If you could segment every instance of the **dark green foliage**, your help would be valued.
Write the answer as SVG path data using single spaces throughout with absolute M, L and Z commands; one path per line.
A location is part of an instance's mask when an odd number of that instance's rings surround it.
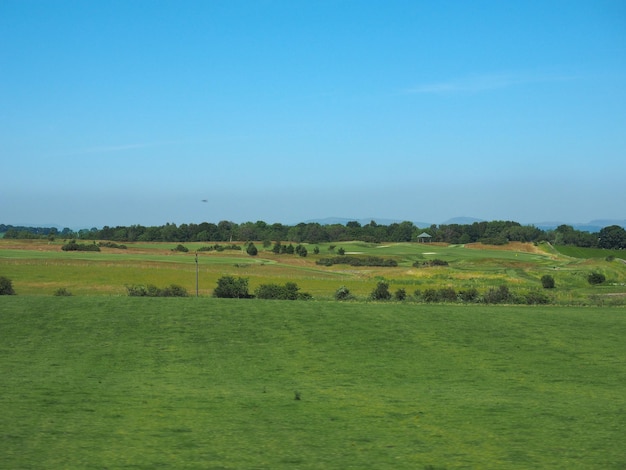
M 398 288 L 394 293 L 394 300 L 399 301 L 403 301 L 405 300 L 407 296 L 406 291 L 404 288 Z
M 337 252 L 339 256 L 343 256 L 345 255 L 345 251 L 341 246 L 337 251 Z
M 128 295 L 134 297 L 187 297 L 188 293 L 184 287 L 174 284 L 172 284 L 162 289 L 152 284 L 146 285 L 130 285 L 126 286 Z
M 280 285 L 272 283 L 260 285 L 255 291 L 256 297 L 260 299 L 283 300 L 307 300 L 311 298 L 310 294 L 299 292 L 299 288 L 295 282 L 288 282 L 283 285 Z
M 160 296 L 165 297 L 188 297 L 188 292 L 184 287 L 175 284 L 171 284 L 161 290 Z
M 248 280 L 247 278 L 228 276 L 223 276 L 217 280 L 217 286 L 213 293 L 213 297 L 224 298 L 252 298 L 248 291 Z
M 258 254 L 258 250 L 254 244 L 253 242 L 249 243 L 246 249 L 247 254 L 251 256 L 255 256 Z
M 471 288 L 459 291 L 459 295 L 458 296 L 461 301 L 466 302 L 477 302 L 480 298 L 478 290 L 475 288 Z
M 197 250 L 202 252 L 207 251 L 214 251 L 221 252 L 227 250 L 234 250 L 241 251 L 241 248 L 242 249 L 240 245 L 227 245 L 213 244 L 215 245 L 201 247 Z
M 0 276 L 0 295 L 15 295 L 15 292 L 12 283 L 12 281 L 8 278 L 4 276 Z
M 386 281 L 380 280 L 377 284 L 376 288 L 372 292 L 370 295 L 370 300 L 383 301 L 390 300 L 392 296 L 389 290 L 389 285 Z
M 600 248 L 613 249 L 626 249 L 626 230 L 620 226 L 616 225 L 611 225 L 600 230 L 599 235 L 598 233 L 599 239 L 598 245 Z
M 302 257 L 306 257 L 308 254 L 308 252 L 305 246 L 298 244 L 295 249 L 295 253 Z
M 59 288 L 54 291 L 54 296 L 72 296 L 72 294 L 68 289 L 64 288 Z
M 491 288 L 484 294 L 483 298 L 484 302 L 489 304 L 504 303 L 510 302 L 514 299 L 508 287 L 504 285 L 501 285 L 496 288 Z
M 425 289 L 421 296 L 422 300 L 429 303 L 436 302 L 440 299 L 436 290 L 432 288 L 427 288 L 429 289 Z
M 542 276 L 541 281 L 543 288 L 550 289 L 555 288 L 555 281 L 553 277 L 553 276 L 547 274 Z
M 98 242 L 98 246 L 103 247 L 118 249 L 127 249 L 127 246 L 122 244 L 118 244 L 114 242 L 106 241 L 102 242 Z
M 101 251 L 99 246 L 94 243 L 84 244 L 80 244 L 75 241 L 77 240 L 71 240 L 62 246 L 62 251 L 97 251 L 97 252 Z
M 398 263 L 392 259 L 385 259 L 373 256 L 362 257 L 352 256 L 338 256 L 331 258 L 321 258 L 315 262 L 316 264 L 326 266 L 331 266 L 335 264 L 346 264 L 352 266 L 366 266 L 389 267 L 396 267 Z
M 601 273 L 597 272 L 593 272 L 588 275 L 587 279 L 589 284 L 594 285 L 598 285 L 604 283 L 606 279 L 605 275 Z
M 525 302 L 530 305 L 541 305 L 548 304 L 550 301 L 549 297 L 544 293 L 538 290 L 533 290 L 526 294 L 524 298 Z
M 436 302 L 454 302 L 458 299 L 456 291 L 451 287 L 443 287 L 438 289 L 429 288 L 424 291 L 422 295 L 422 300 L 429 303 Z
M 334 295 L 335 300 L 341 301 L 350 300 L 354 299 L 354 296 L 353 296 L 348 288 L 344 286 L 340 286 L 337 290 Z
M 413 267 L 419 268 L 420 267 L 427 267 L 444 266 L 448 266 L 449 264 L 448 262 L 443 260 L 437 259 L 432 259 L 434 260 L 422 261 L 424 262 L 417 261 L 413 263 Z
M 189 249 L 184 246 L 185 245 L 179 244 L 171 251 L 183 252 L 185 253 L 189 251 Z

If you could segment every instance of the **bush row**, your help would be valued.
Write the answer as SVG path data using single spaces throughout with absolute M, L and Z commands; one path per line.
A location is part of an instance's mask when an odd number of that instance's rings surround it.
M 337 264 L 344 264 L 352 266 L 388 267 L 395 267 L 399 264 L 394 259 L 385 259 L 373 256 L 364 257 L 342 256 L 337 256 L 330 258 L 321 258 L 315 262 L 316 264 L 324 266 L 331 266 Z
M 187 297 L 188 293 L 184 287 L 174 284 L 172 284 L 162 289 L 152 284 L 146 285 L 127 285 L 126 288 L 129 296 L 145 297 Z

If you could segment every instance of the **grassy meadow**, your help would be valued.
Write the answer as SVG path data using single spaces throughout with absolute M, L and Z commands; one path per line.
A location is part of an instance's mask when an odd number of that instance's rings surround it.
M 545 306 L 541 307 L 316 301 L 300 302 L 199 298 L 138 298 L 94 295 L 65 297 L 19 295 L 0 297 L 0 467 L 27 469 L 73 468 L 304 469 L 412 469 L 501 468 L 614 469 L 626 467 L 626 342 L 626 312 L 621 308 Z
M 239 250 L 198 252 L 204 244 L 186 243 L 189 253 L 175 251 L 176 243 L 128 243 L 127 249 L 103 248 L 101 252 L 63 252 L 63 241 L 0 239 L 0 276 L 11 278 L 17 296 L 0 296 L 0 468 L 128 468 L 277 469 L 349 468 L 430 469 L 475 468 L 625 468 L 626 400 L 625 332 L 626 266 L 617 252 L 612 262 L 606 253 L 558 250 L 548 245 L 512 244 L 503 246 L 400 243 L 379 245 L 355 242 L 307 247 L 309 256 L 277 255 L 257 244 L 260 253 L 254 258 Z M 412 295 L 415 291 L 442 287 L 486 289 L 503 284 L 518 292 L 541 289 L 541 275 L 553 275 L 557 287 L 548 291 L 553 305 L 539 307 L 418 303 Z M 225 275 L 248 277 L 251 291 L 263 283 L 295 282 L 315 299 L 311 302 L 211 299 L 218 278 Z M 195 295 L 197 267 L 200 298 L 135 298 L 127 296 L 126 285 L 180 285 Z M 341 247 L 350 256 L 375 256 L 396 261 L 397 267 L 319 266 L 317 259 L 335 256 Z M 410 294 L 406 302 L 365 302 L 378 279 Z M 353 302 L 334 302 L 333 293 L 344 285 L 357 297 Z M 590 286 L 585 278 L 592 272 L 602 272 L 608 280 L 600 286 Z M 449 262 L 447 267 L 414 267 L 433 258 Z M 52 296 L 60 287 L 73 293 L 71 297 Z
M 542 289 L 540 278 L 547 273 L 555 278 L 556 289 L 544 290 L 555 304 L 624 304 L 626 300 L 626 266 L 623 253 L 579 248 L 575 251 L 543 245 L 512 243 L 504 246 L 413 243 L 371 244 L 359 242 L 346 242 L 334 244 L 306 245 L 309 253 L 307 257 L 283 254 L 277 255 L 257 244 L 259 254 L 253 257 L 236 250 L 202 252 L 198 253 L 199 291 L 201 296 L 210 296 L 219 277 L 225 275 L 248 277 L 251 290 L 264 283 L 296 282 L 301 289 L 319 300 L 332 299 L 335 291 L 344 284 L 357 298 L 366 299 L 381 278 L 389 282 L 391 291 L 402 288 L 409 294 L 431 288 L 451 287 L 457 290 L 475 288 L 482 292 L 505 283 L 513 291 L 522 293 Z M 153 284 L 159 286 L 179 284 L 195 295 L 196 281 L 195 251 L 204 245 L 199 243 L 185 243 L 188 253 L 173 251 L 177 243 L 129 243 L 127 249 L 102 248 L 102 252 L 65 252 L 60 249 L 64 241 L 26 240 L 4 240 L 0 241 L 0 275 L 12 278 L 17 295 L 51 295 L 56 289 L 65 288 L 75 295 L 125 295 L 127 284 Z M 350 256 L 375 256 L 396 261 L 398 267 L 354 267 L 346 265 L 322 266 L 315 264 L 319 258 L 335 256 L 340 248 Z M 607 280 L 602 286 L 589 286 L 587 276 L 592 272 L 602 272 Z M 412 264 L 435 259 L 447 261 L 449 266 L 415 268 Z M 316 246 L 320 254 L 312 254 Z M 611 254 L 615 259 L 607 260 Z

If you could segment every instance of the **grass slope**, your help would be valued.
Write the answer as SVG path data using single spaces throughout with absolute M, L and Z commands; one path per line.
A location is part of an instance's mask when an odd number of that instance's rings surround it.
M 272 469 L 359 468 L 395 469 L 456 468 L 625 468 L 626 414 L 625 316 L 623 309 L 541 307 L 438 306 L 364 303 L 243 301 L 201 298 L 175 299 L 16 296 L 0 298 L 0 457 L 3 468 L 133 468 Z

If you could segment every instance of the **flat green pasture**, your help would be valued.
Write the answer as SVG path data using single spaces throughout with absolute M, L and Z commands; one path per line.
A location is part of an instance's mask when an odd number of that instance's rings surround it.
M 320 302 L 291 302 L 200 298 L 52 297 L 18 296 L 0 298 L 0 458 L 2 468 L 39 469 L 144 469 L 167 468 L 196 469 L 447 469 L 468 468 L 501 469 L 620 469 L 626 467 L 626 342 L 626 311 L 622 308 L 506 307 Z

